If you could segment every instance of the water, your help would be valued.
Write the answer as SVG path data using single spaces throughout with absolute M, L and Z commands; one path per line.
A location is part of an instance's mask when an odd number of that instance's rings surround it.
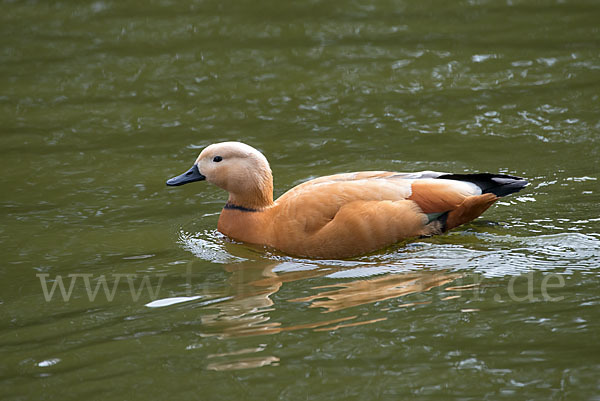
M 3 1 L 0 19 L 0 165 L 3 172 L 0 286 L 0 398 L 5 399 L 352 399 L 600 399 L 598 268 L 600 264 L 599 161 L 600 102 L 599 3 L 592 1 L 369 2 L 307 2 L 129 1 L 63 2 Z M 443 236 L 407 242 L 349 261 L 314 261 L 230 241 L 214 230 L 226 194 L 203 183 L 168 189 L 163 181 L 188 169 L 203 146 L 223 140 L 241 140 L 261 149 L 272 163 L 276 197 L 296 184 L 321 175 L 361 170 L 502 172 L 528 177 L 532 184 L 524 191 L 500 202 L 477 221 Z

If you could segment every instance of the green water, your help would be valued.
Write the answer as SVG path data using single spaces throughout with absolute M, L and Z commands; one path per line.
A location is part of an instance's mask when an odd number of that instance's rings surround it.
M 600 297 L 597 286 L 600 263 L 600 4 L 596 1 L 302 1 L 2 1 L 0 15 L 0 164 L 2 175 L 0 242 L 0 398 L 10 400 L 70 399 L 337 400 L 403 399 L 518 400 L 600 400 Z M 262 150 L 272 163 L 276 196 L 304 180 L 321 175 L 360 170 L 503 172 L 527 177 L 532 184 L 522 192 L 495 204 L 483 217 L 444 236 L 408 242 L 350 261 L 319 261 L 299 259 L 229 241 L 214 230 L 226 194 L 204 182 L 168 189 L 164 180 L 188 169 L 203 146 L 223 140 L 241 140 Z

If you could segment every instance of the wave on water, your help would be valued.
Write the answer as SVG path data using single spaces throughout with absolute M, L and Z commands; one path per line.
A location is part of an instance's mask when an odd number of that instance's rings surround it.
M 246 258 L 232 255 L 227 248 L 228 242 L 228 238 L 216 230 L 207 230 L 199 233 L 192 233 L 180 231 L 179 236 L 179 241 L 183 247 L 199 258 L 212 263 L 223 264 L 237 263 L 245 261 Z
M 424 269 L 435 270 L 439 269 L 458 272 L 473 272 L 489 277 L 498 277 L 523 274 L 533 270 L 544 271 L 556 271 L 567 274 L 575 270 L 584 271 L 596 271 L 600 263 L 600 239 L 593 236 L 579 233 L 564 233 L 519 237 L 519 236 L 484 233 L 475 234 L 477 242 L 474 246 L 469 231 L 459 232 L 447 236 L 442 242 L 435 239 L 404 244 L 375 253 L 349 260 L 317 260 L 287 256 L 266 248 L 260 249 L 243 244 L 234 242 L 214 229 L 195 234 L 180 232 L 180 243 L 197 257 L 211 263 L 232 264 L 250 261 L 263 262 L 276 265 L 272 271 L 276 273 L 286 273 L 317 269 L 330 269 L 331 273 L 325 276 L 332 278 L 359 278 L 391 273 L 405 273 Z

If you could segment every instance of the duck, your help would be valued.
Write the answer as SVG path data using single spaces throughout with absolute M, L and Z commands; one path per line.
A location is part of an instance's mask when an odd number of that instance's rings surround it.
M 430 171 L 413 172 L 369 171 L 342 173 L 311 179 L 292 188 L 275 200 L 273 198 L 273 175 L 267 158 L 252 146 L 239 142 L 213 143 L 203 149 L 190 169 L 166 182 L 167 186 L 178 186 L 204 180 L 228 192 L 228 199 L 219 216 L 217 230 L 229 238 L 246 243 L 273 248 L 291 256 L 321 259 L 346 259 L 368 254 L 405 240 L 441 234 L 477 218 L 500 198 L 519 191 L 528 185 L 528 180 L 511 175 L 486 173 L 459 174 Z

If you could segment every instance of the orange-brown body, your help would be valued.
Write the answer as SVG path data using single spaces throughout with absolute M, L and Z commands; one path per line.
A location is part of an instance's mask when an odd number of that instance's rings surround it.
M 297 186 L 284 194 L 277 201 L 272 200 L 273 183 L 269 164 L 261 153 L 246 145 L 234 141 L 208 146 L 199 156 L 195 165 L 201 177 L 195 180 L 206 179 L 229 192 L 229 199 L 219 218 L 218 230 L 233 239 L 254 244 L 266 245 L 292 255 L 316 258 L 346 258 L 370 252 L 412 237 L 437 234 L 472 220 L 481 214 L 499 198 L 492 192 L 484 193 L 476 183 L 459 179 L 442 179 L 446 174 L 433 172 L 409 173 L 381 172 L 364 172 L 340 174 L 314 179 Z M 520 190 L 527 182 L 514 177 L 498 175 L 499 180 L 517 182 Z M 171 179 L 169 185 L 180 185 L 189 181 L 180 182 L 182 176 Z

